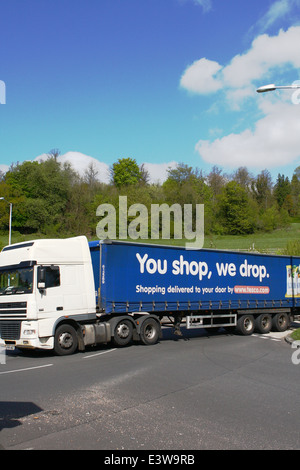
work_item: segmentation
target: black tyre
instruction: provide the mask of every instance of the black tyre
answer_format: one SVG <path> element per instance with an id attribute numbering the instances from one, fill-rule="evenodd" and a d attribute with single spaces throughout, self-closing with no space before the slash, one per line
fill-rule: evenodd
<path id="1" fill-rule="evenodd" d="M 57 328 L 55 333 L 54 344 L 54 350 L 56 354 L 60 356 L 69 355 L 73 354 L 77 350 L 78 344 L 78 337 L 75 328 L 67 324 L 63 324 Z"/>
<path id="2" fill-rule="evenodd" d="M 159 337 L 160 331 L 160 327 L 157 321 L 153 318 L 148 318 L 142 323 L 140 333 L 141 342 L 145 345 L 152 345 L 157 343 Z"/>
<path id="3" fill-rule="evenodd" d="M 272 318 L 270 314 L 264 313 L 260 315 L 255 319 L 255 329 L 258 333 L 262 334 L 266 334 L 269 333 L 272 327 Z"/>
<path id="4" fill-rule="evenodd" d="M 250 335 L 253 333 L 255 326 L 254 318 L 252 315 L 248 315 L 246 314 L 238 318 L 236 330 L 238 334 L 245 335 Z"/>
<path id="5" fill-rule="evenodd" d="M 283 332 L 287 330 L 290 324 L 290 318 L 288 314 L 286 313 L 278 313 L 273 317 L 272 324 L 272 329 L 275 331 L 279 332 Z"/>
<path id="6" fill-rule="evenodd" d="M 133 326 L 132 321 L 124 319 L 126 320 L 121 320 L 116 326 L 114 330 L 113 343 L 117 346 L 125 346 L 132 342 L 133 336 Z"/>

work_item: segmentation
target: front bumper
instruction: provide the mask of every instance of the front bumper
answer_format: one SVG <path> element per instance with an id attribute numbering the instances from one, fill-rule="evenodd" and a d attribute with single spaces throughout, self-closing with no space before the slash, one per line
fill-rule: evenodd
<path id="1" fill-rule="evenodd" d="M 45 349 L 50 350 L 54 348 L 54 336 L 44 337 L 38 337 L 38 322 L 32 321 L 0 321 L 0 347 L 9 347 L 11 350 L 14 346 L 18 348 L 37 349 Z"/>

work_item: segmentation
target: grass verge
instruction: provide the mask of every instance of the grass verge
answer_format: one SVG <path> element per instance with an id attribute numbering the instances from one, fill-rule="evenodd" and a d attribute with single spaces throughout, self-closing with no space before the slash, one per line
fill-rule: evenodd
<path id="1" fill-rule="evenodd" d="M 291 337 L 292 339 L 296 341 L 296 340 L 298 341 L 299 340 L 300 342 L 300 328 L 292 332 Z"/>

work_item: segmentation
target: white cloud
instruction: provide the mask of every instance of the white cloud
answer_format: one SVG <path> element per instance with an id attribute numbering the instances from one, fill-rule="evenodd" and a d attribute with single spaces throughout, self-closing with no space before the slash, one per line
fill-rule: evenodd
<path id="1" fill-rule="evenodd" d="M 290 0 L 279 0 L 272 4 L 264 16 L 261 18 L 260 23 L 263 28 L 264 32 L 265 31 L 274 23 L 280 18 L 281 18 L 291 11 L 294 2 Z"/>
<path id="2" fill-rule="evenodd" d="M 274 24 L 280 19 L 284 18 L 292 12 L 295 7 L 299 7 L 299 0 L 278 0 L 273 3 L 266 12 L 257 22 L 251 29 L 251 31 L 257 31 L 261 33 L 266 31 Z"/>
<path id="3" fill-rule="evenodd" d="M 266 115 L 258 121 L 253 131 L 248 129 L 238 134 L 230 134 L 222 138 L 214 140 L 213 142 L 201 140 L 196 144 L 196 150 L 203 159 L 207 162 L 227 167 L 245 166 L 260 169 L 286 165 L 294 162 L 299 163 L 300 150 L 299 146 L 300 124 L 299 114 L 300 110 L 299 106 L 294 105 L 290 102 L 276 102 L 275 104 L 268 100 L 262 104 L 261 108 Z"/>
<path id="4" fill-rule="evenodd" d="M 105 163 L 98 160 L 93 157 L 85 155 L 79 152 L 74 152 L 70 151 L 65 154 L 59 157 L 59 159 L 62 163 L 66 162 L 70 162 L 72 165 L 80 175 L 84 175 L 84 174 L 88 167 L 92 164 L 97 172 L 97 179 L 102 182 L 107 183 L 109 182 L 109 166 Z"/>
<path id="5" fill-rule="evenodd" d="M 229 105 L 232 110 L 239 111 L 241 108 L 241 106 L 245 99 L 249 98 L 253 98 L 254 92 L 254 90 L 252 86 L 247 87 L 234 89 L 228 89 L 226 93 L 226 98 Z"/>
<path id="6" fill-rule="evenodd" d="M 286 31 L 280 30 L 277 36 L 270 36 L 266 34 L 260 35 L 253 41 L 250 49 L 244 53 L 236 55 L 227 66 L 223 66 L 217 62 L 204 58 L 197 60 L 185 70 L 180 80 L 181 87 L 193 93 L 202 94 L 214 93 L 222 89 L 231 103 L 233 108 L 238 108 L 237 104 L 250 95 L 251 91 L 254 97 L 254 83 L 266 76 L 275 68 L 281 68 L 288 65 L 298 69 L 300 68 L 300 56 L 299 52 L 300 34 L 300 26 L 292 26 Z"/>
<path id="7" fill-rule="evenodd" d="M 269 78 L 277 73 L 281 75 L 283 70 L 294 68 L 296 80 L 300 66 L 299 46 L 300 42 L 300 26 L 292 26 L 287 31 L 281 30 L 274 37 L 264 34 L 257 37 L 253 42 L 249 50 L 233 57 L 229 64 L 223 66 L 214 61 L 203 59 L 195 62 L 184 72 L 180 82 L 182 87 L 193 93 L 203 94 L 223 91 L 223 101 L 233 110 L 247 112 L 247 108 L 243 107 L 246 99 L 252 99 L 253 104 L 257 103 L 262 116 L 251 129 L 247 129 L 238 134 L 234 133 L 212 140 L 199 140 L 195 147 L 200 156 L 208 163 L 229 167 L 246 166 L 256 168 L 268 168 L 295 163 L 299 164 L 300 148 L 299 144 L 300 126 L 300 106 L 292 103 L 291 93 L 282 92 L 279 98 L 274 95 L 257 95 L 255 88 L 277 80 Z M 274 8 L 270 13 L 270 20 L 284 11 L 284 2 L 275 2 Z M 223 102 L 219 93 L 218 103 Z"/>
<path id="8" fill-rule="evenodd" d="M 170 161 L 172 162 L 156 164 L 152 163 L 144 163 L 144 168 L 148 171 L 150 178 L 150 183 L 159 183 L 161 184 L 167 179 L 168 175 L 168 169 L 171 168 L 176 168 L 178 163 L 174 161 Z"/>
<path id="9" fill-rule="evenodd" d="M 205 13 L 211 10 L 212 8 L 212 0 L 192 0 L 195 5 L 198 5 L 202 7 L 204 12 Z M 179 2 L 183 3 L 191 0 L 179 0 Z"/>
<path id="10" fill-rule="evenodd" d="M 70 151 L 60 156 L 56 159 L 61 163 L 69 162 L 75 170 L 82 176 L 84 176 L 85 172 L 88 168 L 90 164 L 93 164 L 94 168 L 98 173 L 97 178 L 100 182 L 109 183 L 109 166 L 105 163 L 98 160 L 93 157 L 74 151 Z M 36 161 L 45 160 L 48 158 L 48 154 L 43 154 L 35 158 Z"/>
<path id="11" fill-rule="evenodd" d="M 198 4 L 203 7 L 204 12 L 210 11 L 212 7 L 212 1 L 210 0 L 194 0 L 195 5 L 196 4 Z"/>
<path id="12" fill-rule="evenodd" d="M 222 68 L 222 66 L 216 62 L 203 58 L 201 59 L 196 61 L 190 66 L 186 70 L 182 76 L 180 81 L 180 85 L 184 88 L 194 93 L 205 94 L 212 93 L 218 91 L 222 86 L 222 82 L 216 77 L 218 73 Z"/>
<path id="13" fill-rule="evenodd" d="M 229 65 L 222 69 L 224 87 L 225 86 L 233 88 L 247 86 L 256 80 L 262 77 L 275 67 L 280 67 L 289 64 L 298 69 L 300 65 L 299 43 L 300 39 L 300 26 L 289 27 L 287 31 L 280 30 L 277 36 L 261 35 L 256 38 L 252 43 L 251 49 L 244 54 L 235 56 Z"/>
<path id="14" fill-rule="evenodd" d="M 4 173 L 5 173 L 9 170 L 9 166 L 5 164 L 0 164 L 0 171 Z"/>

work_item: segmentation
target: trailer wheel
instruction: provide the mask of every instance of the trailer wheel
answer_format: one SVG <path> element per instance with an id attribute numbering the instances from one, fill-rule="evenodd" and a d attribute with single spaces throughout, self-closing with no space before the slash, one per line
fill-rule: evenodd
<path id="1" fill-rule="evenodd" d="M 288 315 L 289 314 L 282 312 L 284 313 L 279 313 L 274 316 L 272 322 L 272 329 L 278 332 L 283 332 L 287 330 L 290 324 L 290 319 Z"/>
<path id="2" fill-rule="evenodd" d="M 253 333 L 255 326 L 254 318 L 252 315 L 248 315 L 246 314 L 238 318 L 237 323 L 236 331 L 240 334 L 245 335 L 250 335 Z"/>
<path id="3" fill-rule="evenodd" d="M 157 343 L 159 337 L 160 329 L 159 325 L 158 325 L 157 321 L 152 318 L 148 318 L 143 322 L 141 326 L 140 333 L 141 342 L 145 345 L 152 345 Z"/>
<path id="4" fill-rule="evenodd" d="M 272 318 L 270 314 L 264 313 L 260 315 L 255 319 L 255 328 L 258 333 L 263 334 L 269 333 L 270 329 L 271 331 L 272 323 Z"/>
<path id="5" fill-rule="evenodd" d="M 54 344 L 54 350 L 56 354 L 60 356 L 69 355 L 73 354 L 77 350 L 78 344 L 78 339 L 76 330 L 72 326 L 67 324 L 63 324 L 57 328 L 55 333 Z"/>
<path id="6" fill-rule="evenodd" d="M 130 320 L 123 319 L 116 326 L 114 330 L 113 343 L 117 346 L 125 346 L 129 344 L 132 340 L 133 336 L 133 325 Z"/>

